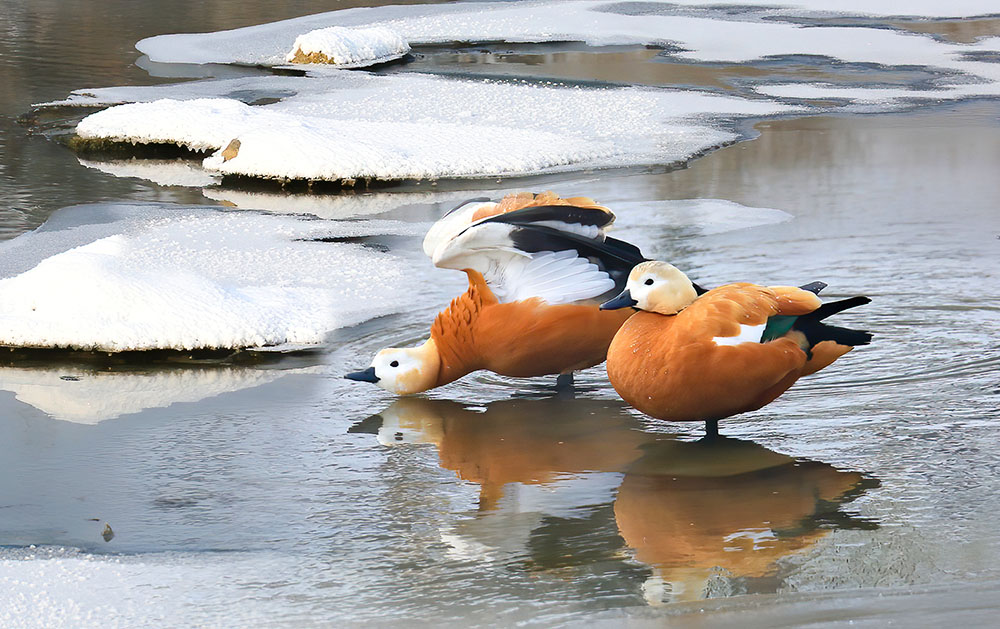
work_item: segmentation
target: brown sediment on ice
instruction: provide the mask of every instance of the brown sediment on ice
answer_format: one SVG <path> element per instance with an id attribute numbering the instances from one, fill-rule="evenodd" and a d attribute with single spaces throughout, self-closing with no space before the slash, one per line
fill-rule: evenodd
<path id="1" fill-rule="evenodd" d="M 350 178 L 313 179 L 296 179 L 273 177 L 263 177 L 235 174 L 226 174 L 222 176 L 221 187 L 251 191 L 278 191 L 296 193 L 319 193 L 358 190 L 363 191 L 407 185 L 419 185 L 423 183 L 430 185 L 437 185 L 435 180 L 398 179 Z"/>
<path id="2" fill-rule="evenodd" d="M 289 60 L 291 63 L 298 64 L 322 64 L 337 65 L 335 61 L 325 54 L 321 52 L 315 52 L 307 53 L 303 52 L 301 48 L 297 48 Z"/>
<path id="3" fill-rule="evenodd" d="M 303 52 L 301 48 L 297 48 L 292 56 L 287 59 L 288 63 L 293 64 L 322 64 L 345 68 L 363 68 L 368 70 L 380 68 L 400 63 L 404 63 L 412 59 L 412 55 L 405 53 L 372 60 L 368 62 L 360 62 L 345 64 L 337 62 L 322 52 L 315 52 L 307 53 Z M 273 71 L 280 73 L 280 69 L 270 69 Z"/>
<path id="4" fill-rule="evenodd" d="M 922 34 L 934 35 L 951 42 L 961 44 L 970 44 L 983 37 L 1000 36 L 1000 18 L 992 17 L 991 18 L 938 20 L 928 21 L 905 21 L 889 22 L 891 26 L 904 30 Z M 1000 5 L 996 10 L 1000 14 Z"/>

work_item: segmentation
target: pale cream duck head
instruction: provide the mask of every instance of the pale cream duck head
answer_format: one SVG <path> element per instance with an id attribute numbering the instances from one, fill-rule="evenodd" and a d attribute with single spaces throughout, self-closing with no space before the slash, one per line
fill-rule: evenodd
<path id="1" fill-rule="evenodd" d="M 604 310 L 617 309 L 630 306 L 642 310 L 667 315 L 676 314 L 689 305 L 697 298 L 698 294 L 693 283 L 684 273 L 669 263 L 657 261 L 646 261 L 635 266 L 630 273 L 624 291 L 616 297 L 599 306 Z"/>
<path id="2" fill-rule="evenodd" d="M 412 348 L 384 348 L 377 353 L 368 369 L 347 374 L 345 378 L 356 381 L 371 382 L 388 391 L 401 395 L 415 394 L 433 388 L 437 381 L 440 368 L 440 357 L 433 339 L 429 339 L 420 345 Z"/>

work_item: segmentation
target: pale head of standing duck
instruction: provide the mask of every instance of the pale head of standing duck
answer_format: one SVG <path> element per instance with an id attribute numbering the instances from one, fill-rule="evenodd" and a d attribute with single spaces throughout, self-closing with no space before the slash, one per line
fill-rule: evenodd
<path id="1" fill-rule="evenodd" d="M 669 263 L 658 261 L 648 261 L 636 265 L 630 273 L 624 291 L 616 297 L 604 303 L 600 307 L 605 310 L 617 309 L 630 306 L 646 311 L 667 315 L 674 315 L 692 303 L 699 296 L 695 286 L 684 273 Z"/>
<path id="2" fill-rule="evenodd" d="M 345 378 L 358 381 L 371 382 L 388 391 L 401 395 L 414 394 L 433 388 L 437 383 L 441 360 L 434 339 L 429 339 L 420 345 L 412 348 L 384 348 L 377 353 L 368 369 L 347 374 Z"/>

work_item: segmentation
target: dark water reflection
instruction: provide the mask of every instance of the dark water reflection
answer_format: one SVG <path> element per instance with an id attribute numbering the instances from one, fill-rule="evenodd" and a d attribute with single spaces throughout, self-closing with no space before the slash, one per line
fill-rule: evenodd
<path id="1" fill-rule="evenodd" d="M 841 471 L 825 463 L 786 456 L 750 441 L 722 437 L 682 442 L 676 436 L 649 430 L 620 403 L 598 400 L 553 398 L 539 400 L 507 399 L 476 407 L 441 399 L 405 398 L 352 427 L 349 432 L 374 434 L 382 446 L 401 447 L 427 443 L 435 445 L 441 467 L 479 486 L 479 513 L 490 526 L 462 526 L 451 540 L 454 550 L 475 549 L 485 561 L 495 546 L 524 556 L 522 568 L 547 571 L 589 568 L 625 553 L 647 568 L 641 588 L 649 602 L 674 602 L 724 594 L 777 591 L 782 585 L 779 562 L 783 557 L 804 551 L 835 529 L 876 530 L 878 523 L 843 510 L 842 506 L 880 484 L 876 479 L 858 472 Z M 555 513 L 544 513 L 549 506 L 524 497 L 525 487 L 539 486 L 560 494 L 560 485 L 580 485 Z M 513 550 L 504 535 L 504 521 L 516 520 L 535 508 L 543 510 L 527 534 L 517 528 L 523 549 Z M 611 474 L 618 487 L 609 493 L 606 482 L 588 483 L 588 475 Z"/>

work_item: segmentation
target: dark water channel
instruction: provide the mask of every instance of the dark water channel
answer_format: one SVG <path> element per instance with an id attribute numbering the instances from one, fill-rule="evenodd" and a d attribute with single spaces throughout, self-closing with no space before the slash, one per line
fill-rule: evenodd
<path id="1" fill-rule="evenodd" d="M 844 324 L 873 330 L 876 339 L 757 413 L 723 422 L 724 440 L 705 444 L 698 426 L 651 421 L 618 400 L 599 367 L 582 374 L 576 399 L 553 398 L 547 381 L 515 384 L 492 374 L 476 374 L 426 396 L 401 400 L 339 376 L 366 363 L 378 348 L 420 340 L 435 312 L 463 287 L 461 278 L 428 267 L 416 238 L 386 240 L 393 253 L 413 261 L 413 274 L 428 288 L 408 311 L 341 330 L 329 348 L 285 359 L 173 366 L 143 361 L 12 355 L 0 368 L 0 625 L 79 626 L 116 619 L 128 626 L 294 626 L 350 623 L 479 625 L 653 622 L 701 599 L 759 595 L 767 627 L 831 619 L 795 606 L 801 597 L 829 591 L 841 607 L 894 617 L 923 604 L 928 618 L 983 609 L 1000 579 L 1000 534 L 997 530 L 1000 417 L 1000 177 L 1000 105 L 984 100 L 887 115 L 815 116 L 759 123 L 755 139 L 722 149 L 673 172 L 576 173 L 517 184 L 594 197 L 619 212 L 618 237 L 638 243 L 649 256 L 671 260 L 708 285 L 740 280 L 785 284 L 824 280 L 830 298 L 866 293 L 873 304 L 841 317 Z M 57 208 L 75 204 L 132 200 L 215 205 L 204 190 L 118 177 L 83 166 L 69 150 L 16 119 L 34 103 L 63 97 L 75 88 L 161 82 L 135 66 L 134 41 L 156 33 L 223 29 L 346 6 L 337 2 L 178 2 L 167 12 L 158 3 L 5 0 L 0 27 L 0 237 L 9 238 L 39 225 Z M 410 67 L 388 69 L 621 83 L 618 67 L 639 64 L 625 82 L 740 91 L 742 77 L 828 76 L 853 70 L 789 65 L 705 66 L 664 63 L 652 50 L 616 49 L 597 54 L 569 44 L 562 50 L 425 51 Z M 662 201 L 714 198 L 792 214 L 787 222 L 721 231 L 715 216 L 679 213 Z M 393 190 L 357 196 L 386 217 L 417 222 L 433 221 L 453 200 Z M 710 606 L 720 621 L 732 622 L 726 603 Z M 886 591 L 898 596 L 888 608 L 872 606 Z M 915 71 L 879 81 L 922 81 Z M 498 197 L 510 188 L 503 182 L 482 186 Z"/>

